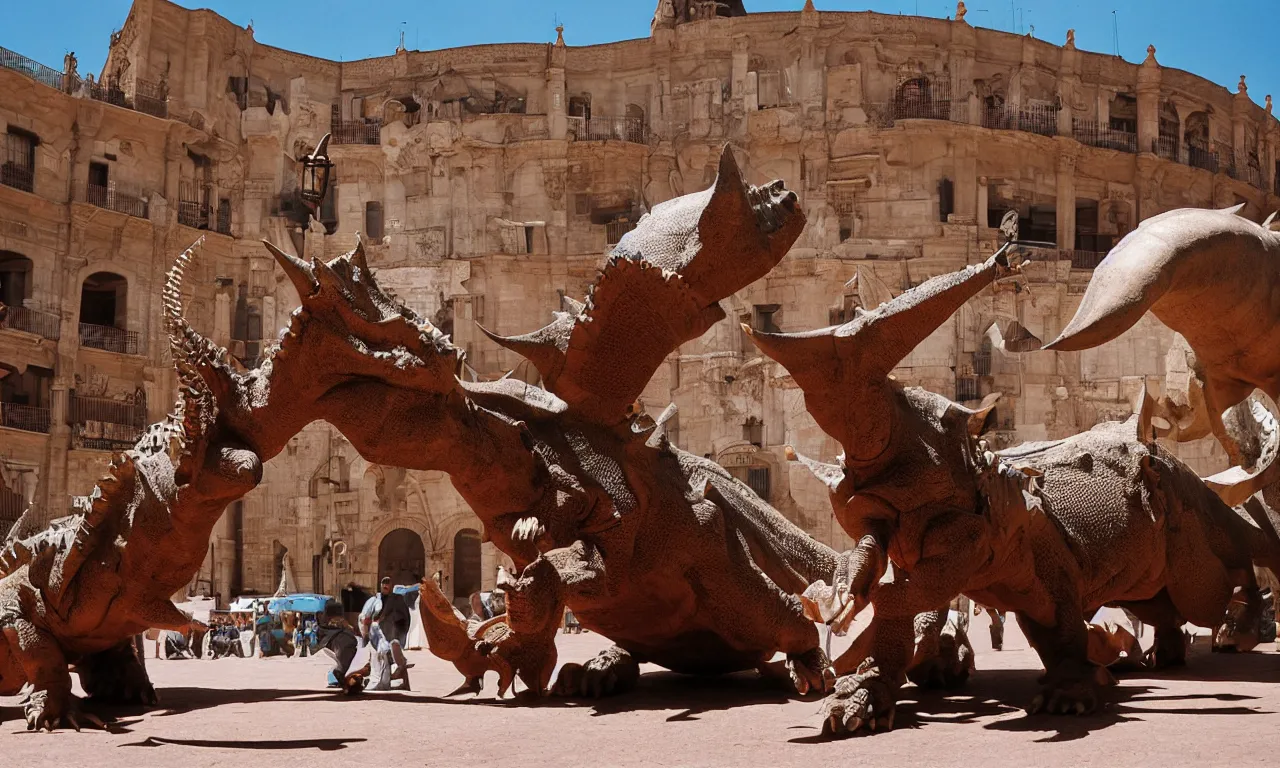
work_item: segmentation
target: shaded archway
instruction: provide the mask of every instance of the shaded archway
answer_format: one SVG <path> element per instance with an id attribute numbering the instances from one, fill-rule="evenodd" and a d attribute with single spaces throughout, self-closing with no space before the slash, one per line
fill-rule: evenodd
<path id="1" fill-rule="evenodd" d="M 481 545 L 479 532 L 473 529 L 462 529 L 454 536 L 453 573 L 454 605 L 465 613 L 469 611 L 469 597 L 472 593 L 480 591 L 482 582 Z"/>
<path id="2" fill-rule="evenodd" d="M 22 307 L 26 298 L 30 298 L 32 291 L 32 284 L 31 280 L 32 266 L 31 260 L 20 254 L 9 251 L 0 251 L 0 302 L 11 307 Z"/>
<path id="3" fill-rule="evenodd" d="M 119 329 L 126 328 L 127 292 L 128 287 L 126 278 L 112 272 L 95 272 L 83 281 L 80 304 L 80 323 Z"/>
<path id="4" fill-rule="evenodd" d="M 388 575 L 396 585 L 417 584 L 425 570 L 425 549 L 422 539 L 416 532 L 407 528 L 398 528 L 388 533 L 382 540 L 379 546 L 378 571 L 377 576 L 378 580 Z"/>

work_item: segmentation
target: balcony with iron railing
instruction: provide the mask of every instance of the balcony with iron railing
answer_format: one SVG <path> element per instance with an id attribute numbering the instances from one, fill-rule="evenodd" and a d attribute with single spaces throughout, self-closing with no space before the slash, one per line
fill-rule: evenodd
<path id="1" fill-rule="evenodd" d="M 1018 109 L 1001 105 L 986 107 L 983 112 L 983 127 L 1004 130 L 1015 130 L 1045 136 L 1055 136 L 1058 132 L 1059 107 L 1039 105 L 1025 107 Z"/>
<path id="2" fill-rule="evenodd" d="M 331 122 L 331 142 L 336 145 L 364 145 L 379 146 L 380 140 L 381 120 L 367 119 L 365 120 L 336 120 Z"/>
<path id="3" fill-rule="evenodd" d="M 34 334 L 50 340 L 58 340 L 60 336 L 60 319 L 58 315 L 20 306 L 7 306 L 4 314 L 0 316 L 0 328 L 9 329 Z"/>
<path id="4" fill-rule="evenodd" d="M 648 127 L 642 117 L 605 117 L 597 116 L 591 117 L 569 116 L 568 121 L 568 132 L 571 140 L 580 141 L 605 141 L 614 140 L 645 145 L 648 140 Z"/>
<path id="5" fill-rule="evenodd" d="M 78 193 L 77 200 L 101 208 L 115 211 L 139 218 L 148 218 L 151 192 L 138 185 L 112 181 L 105 186 L 89 183 L 77 184 Z"/>
<path id="6" fill-rule="evenodd" d="M 1185 164 L 1183 154 L 1180 149 L 1176 135 L 1162 135 L 1152 141 L 1151 152 L 1166 160 Z"/>
<path id="7" fill-rule="evenodd" d="M 74 443 L 77 447 L 98 450 L 118 450 L 130 448 L 141 435 L 146 425 L 146 412 L 143 404 L 107 398 L 82 396 L 72 391 L 68 400 L 67 424 L 73 427 Z"/>
<path id="8" fill-rule="evenodd" d="M 1072 120 L 1073 137 L 1082 144 L 1102 148 L 1131 153 L 1137 153 L 1137 137 L 1136 133 L 1113 128 L 1094 121 L 1088 121 L 1077 119 Z"/>
<path id="9" fill-rule="evenodd" d="M 0 402 L 0 427 L 38 433 L 49 433 L 51 418 L 50 409 L 16 403 Z"/>
<path id="10" fill-rule="evenodd" d="M 81 322 L 79 326 L 79 339 L 81 347 L 87 347 L 120 354 L 135 355 L 140 354 L 140 333 L 117 328 Z"/>
<path id="11" fill-rule="evenodd" d="M 179 184 L 178 217 L 179 223 L 189 227 L 200 229 L 208 229 L 211 210 L 210 200 L 211 194 L 211 185 L 193 180 L 181 180 Z"/>

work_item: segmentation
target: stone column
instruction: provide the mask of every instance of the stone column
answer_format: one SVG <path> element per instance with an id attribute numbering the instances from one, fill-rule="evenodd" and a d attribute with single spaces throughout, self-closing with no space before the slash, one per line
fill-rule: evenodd
<path id="1" fill-rule="evenodd" d="M 1249 116 L 1254 107 L 1248 95 L 1245 75 L 1241 75 L 1237 92 L 1233 97 L 1232 120 L 1232 140 L 1234 157 L 1232 159 L 1239 170 L 1246 164 L 1246 128 Z"/>
<path id="2" fill-rule="evenodd" d="M 987 216 L 987 212 L 989 205 L 989 179 L 985 176 L 981 176 L 977 178 L 976 199 L 976 212 L 979 232 L 988 225 Z"/>
<path id="3" fill-rule="evenodd" d="M 951 96 L 954 121 L 957 107 L 965 109 L 966 113 L 961 121 L 977 125 L 982 123 L 981 107 L 974 85 L 973 70 L 976 46 L 976 32 L 964 19 L 964 14 L 958 9 L 956 18 L 951 27 L 950 61 L 951 81 Z"/>
<path id="4" fill-rule="evenodd" d="M 567 102 L 565 74 L 566 47 L 563 36 L 563 26 L 557 27 L 558 38 L 550 52 L 550 65 L 546 71 L 549 131 L 551 139 L 565 140 L 567 131 Z"/>
<path id="5" fill-rule="evenodd" d="M 1075 202 L 1075 173 L 1077 157 L 1077 149 L 1064 139 L 1055 139 L 1059 144 L 1059 150 L 1056 180 L 1056 223 L 1058 248 L 1065 250 L 1073 250 L 1075 246 L 1076 213 Z"/>
<path id="6" fill-rule="evenodd" d="M 1139 68 L 1137 88 L 1137 133 L 1138 149 L 1139 153 L 1152 152 L 1159 135 L 1159 112 L 1161 73 L 1160 68 L 1155 58 L 1155 46 L 1148 46 L 1146 59 Z"/>
<path id="7" fill-rule="evenodd" d="M 1077 117 L 1074 107 L 1077 90 L 1080 86 L 1080 81 L 1078 76 L 1080 55 L 1075 45 L 1075 30 L 1068 30 L 1066 42 L 1062 50 L 1059 74 L 1058 96 L 1061 108 L 1058 114 L 1057 134 L 1064 136 L 1072 136 L 1072 120 Z"/>

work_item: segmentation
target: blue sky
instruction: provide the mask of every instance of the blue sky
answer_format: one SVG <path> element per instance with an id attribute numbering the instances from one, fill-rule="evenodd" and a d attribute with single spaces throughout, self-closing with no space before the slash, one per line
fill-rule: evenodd
<path id="1" fill-rule="evenodd" d="M 422 49 L 511 41 L 540 42 L 554 40 L 556 20 L 566 25 L 566 40 L 573 46 L 646 36 L 656 0 L 484 0 L 480 2 L 446 2 L 442 0 L 365 0 L 356 2 L 277 0 L 179 0 L 186 7 L 209 7 L 241 26 L 252 19 L 258 41 L 330 59 L 349 60 L 393 53 L 403 29 L 408 47 Z M 1225 7 L 1189 0 L 970 0 L 967 20 L 977 26 L 1026 33 L 1061 45 L 1068 28 L 1075 28 L 1080 49 L 1115 53 L 1114 29 L 1118 26 L 1119 52 L 1128 61 L 1142 61 L 1148 44 L 1155 44 L 1161 64 L 1190 71 L 1234 90 L 1240 74 L 1248 74 L 1250 96 L 1259 104 L 1269 92 L 1280 98 L 1280 51 L 1275 22 L 1276 0 L 1237 0 Z M 124 23 L 131 0 L 8 0 L 0 26 L 0 45 L 59 69 L 66 50 L 75 50 L 83 72 L 97 72 L 105 58 L 109 33 Z M 819 10 L 862 10 L 941 17 L 955 13 L 955 0 L 814 0 Z M 749 11 L 799 10 L 804 0 L 744 0 Z"/>

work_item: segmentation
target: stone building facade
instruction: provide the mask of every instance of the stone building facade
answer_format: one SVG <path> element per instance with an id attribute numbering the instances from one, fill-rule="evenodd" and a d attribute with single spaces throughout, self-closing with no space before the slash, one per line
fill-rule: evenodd
<path id="1" fill-rule="evenodd" d="M 1280 123 L 1248 97 L 1243 77 L 1236 93 L 1158 63 L 1153 49 L 1140 65 L 1027 37 L 972 27 L 964 18 L 938 19 L 814 10 L 740 15 L 730 4 L 661 0 L 648 38 L 580 48 L 565 43 L 482 45 L 337 63 L 267 46 L 210 10 L 184 10 L 164 0 L 136 0 L 98 78 L 80 77 L 70 59 L 59 72 L 0 49 L 0 300 L 14 307 L 0 335 L 0 517 L 31 503 L 45 519 L 65 513 L 69 494 L 87 492 L 110 456 L 168 408 L 175 390 L 161 327 L 160 280 L 175 254 L 203 236 L 188 312 L 196 326 L 250 365 L 285 323 L 298 298 L 258 241 L 264 237 L 305 256 L 337 256 L 363 232 L 381 282 L 453 334 L 476 378 L 537 377 L 531 366 L 485 339 L 476 324 L 506 335 L 541 327 L 563 293 L 581 298 L 608 248 L 652 205 L 711 183 L 720 146 L 732 144 L 753 183 L 782 177 L 799 195 L 810 222 L 794 250 L 772 274 L 726 302 L 729 319 L 675 354 L 646 389 L 642 405 L 654 412 L 677 403 L 676 444 L 720 461 L 817 538 L 842 546 L 823 487 L 784 459 L 784 445 L 827 459 L 838 449 L 813 423 L 784 371 L 755 352 L 737 324 L 794 331 L 836 323 L 932 276 L 976 262 L 993 252 L 1000 215 L 1016 208 L 1024 238 L 1042 242 L 1025 274 L 978 297 L 905 360 L 897 376 L 967 402 L 1000 390 L 996 440 L 1005 443 L 1066 435 L 1129 412 L 1138 389 L 1185 386 L 1186 370 L 1170 332 L 1150 318 L 1109 346 L 1077 355 L 1033 351 L 1069 320 L 1101 254 L 1145 217 L 1179 206 L 1235 206 L 1256 220 L 1279 205 Z M 440 571 L 450 594 L 490 587 L 502 557 L 481 541 L 479 524 L 442 474 L 369 465 L 329 426 L 317 422 L 268 465 L 263 486 L 227 511 L 194 589 L 222 594 L 290 588 L 323 591 Z M 332 131 L 335 187 L 317 222 L 299 226 L 296 160 Z M 1200 470 L 1219 469 L 1223 459 L 1210 444 L 1177 447 Z"/>

